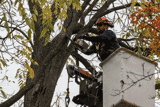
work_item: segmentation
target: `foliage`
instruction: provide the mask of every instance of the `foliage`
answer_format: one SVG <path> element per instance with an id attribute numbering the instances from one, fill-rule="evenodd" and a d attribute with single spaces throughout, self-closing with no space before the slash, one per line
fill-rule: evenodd
<path id="1" fill-rule="evenodd" d="M 134 28 L 134 29 L 139 37 L 139 41 L 142 46 L 143 47 L 148 48 L 146 47 L 150 48 L 151 52 L 150 53 L 151 58 L 156 55 L 158 57 L 160 57 L 160 13 L 160 1 L 158 0 L 153 1 L 155 2 L 149 2 L 142 0 L 142 3 L 138 2 L 140 4 L 140 8 L 138 7 L 133 11 L 133 7 L 135 4 L 137 2 L 133 1 L 131 2 L 135 2 L 134 5 L 130 6 L 132 7 L 132 12 L 134 13 L 130 14 L 132 15 L 128 18 L 131 19 L 131 23 L 133 24 Z M 156 84 L 159 84 L 160 82 L 160 80 L 158 76 L 155 81 L 156 81 Z M 160 98 L 159 94 L 158 94 L 157 95 L 158 99 Z M 158 92 L 159 93 L 160 89 L 158 89 Z"/>
<path id="2" fill-rule="evenodd" d="M 150 54 L 151 56 L 156 55 L 158 58 L 160 55 L 160 23 L 160 16 L 159 11 L 160 13 L 160 7 L 159 0 L 157 0 L 153 3 L 154 2 L 147 2 L 143 0 L 142 1 L 142 3 L 138 2 L 140 4 L 140 8 L 138 7 L 135 9 L 129 18 L 131 21 L 132 25 L 133 23 L 134 29 L 139 37 L 139 41 L 143 46 L 144 47 L 149 47 L 151 50 Z M 133 8 L 132 6 L 134 6 L 136 2 L 134 0 L 132 1 L 135 2 L 134 5 L 130 6 Z"/>
<path id="3" fill-rule="evenodd" d="M 63 32 L 67 32 L 67 30 L 64 26 L 64 22 L 67 20 L 69 11 L 75 12 L 79 12 L 83 9 L 82 5 L 85 0 L 0 0 L 0 30 L 4 33 L 1 37 L 0 33 L 0 70 L 3 70 L 4 67 L 8 67 L 8 65 L 15 62 L 22 66 L 17 69 L 15 78 L 18 79 L 18 83 L 21 90 L 26 84 L 26 80 L 27 76 L 33 79 L 36 74 L 33 69 L 30 65 L 33 64 L 36 66 L 40 66 L 38 62 L 34 60 L 32 55 L 35 50 L 33 48 L 36 41 L 43 41 L 43 46 L 38 48 L 45 47 L 53 38 L 57 36 L 55 32 L 63 30 Z M 159 48 L 160 48 L 159 42 L 160 36 L 158 32 L 160 28 L 158 25 L 160 18 L 158 12 L 160 12 L 159 4 L 158 0 L 154 3 L 149 2 L 149 4 L 142 0 L 144 3 L 140 3 L 141 9 L 137 9 L 135 12 L 132 8 L 132 12 L 133 12 L 130 18 L 133 25 L 135 27 L 134 30 L 137 31 L 137 40 L 140 42 L 136 42 L 135 45 L 141 44 L 144 49 L 148 47 L 152 49 L 150 55 L 153 56 L 155 55 L 160 56 Z M 112 11 L 116 13 L 118 17 L 116 21 L 121 22 L 118 13 L 109 8 L 107 10 L 107 5 L 103 7 L 104 4 L 107 4 L 109 0 L 101 0 L 94 4 L 93 1 L 89 2 L 83 15 L 80 19 L 86 18 L 84 22 L 85 23 L 81 23 L 82 26 L 87 25 L 90 20 L 95 13 L 96 12 L 100 13 L 99 10 L 102 9 L 104 13 L 96 16 L 97 18 L 103 16 L 109 16 L 107 14 Z M 74 60 L 70 56 L 66 62 L 66 66 L 69 63 L 75 64 Z M 3 98 L 7 98 L 6 94 L 2 89 L 2 87 L 0 87 L 1 94 Z M 132 0 L 131 8 L 135 7 L 136 1 Z M 36 23 L 42 23 L 38 30 L 35 26 Z M 36 32 L 37 30 L 40 31 L 38 35 Z M 138 52 L 142 51 L 139 47 Z M 6 81 L 9 78 L 5 76 Z M 77 24 L 80 23 L 78 19 Z M 36 35 L 39 37 L 35 39 Z M 110 12 L 106 12 L 110 9 Z M 90 19 L 87 22 L 86 19 Z M 88 32 L 94 35 L 94 33 Z M 144 36 L 138 36 L 142 34 Z M 148 32 L 151 30 L 153 32 Z M 90 62 L 92 60 L 87 60 Z M 91 9 L 87 7 L 93 8 Z M 55 103 L 58 104 L 58 102 Z M 114 4 L 113 7 L 114 9 Z M 18 15 L 18 20 L 17 18 Z"/>
<path id="4" fill-rule="evenodd" d="M 32 59 L 33 45 L 34 41 L 33 40 L 33 35 L 36 35 L 35 30 L 35 22 L 37 22 L 39 17 L 41 17 L 43 26 L 43 29 L 40 35 L 40 39 L 41 39 L 45 38 L 45 42 L 44 45 L 46 45 L 49 41 L 51 37 L 49 36 L 52 36 L 46 32 L 50 30 L 53 34 L 55 27 L 54 29 L 53 22 L 54 24 L 52 15 L 56 17 L 59 25 L 59 30 L 61 29 L 64 21 L 67 17 L 67 9 L 71 7 L 72 4 L 73 9 L 78 10 L 76 11 L 81 10 L 80 2 L 77 0 L 60 0 L 62 1 L 56 0 L 31 0 L 31 2 L 36 4 L 38 4 L 33 6 L 33 12 L 31 13 L 28 12 L 29 8 L 26 4 L 29 0 L 11 0 L 7 1 L 3 0 L 0 3 L 1 14 L 0 15 L 0 27 L 4 27 L 0 29 L 1 31 L 5 29 L 6 34 L 2 36 L 0 34 L 0 46 L 2 46 L 0 50 L 1 53 L 0 58 L 0 69 L 3 70 L 3 68 L 8 66 L 8 64 L 17 62 L 16 63 L 21 65 L 21 68 L 18 68 L 16 73 L 15 78 L 18 79 L 18 83 L 21 90 L 25 86 L 26 82 L 25 82 L 27 77 L 27 73 L 29 77 L 33 79 L 35 75 L 33 70 L 30 66 L 31 63 L 38 66 L 38 63 Z M 6 98 L 7 97 L 5 93 L 2 89 L 2 86 L 0 90 L 4 98 Z M 51 10 L 51 4 L 54 4 L 54 11 Z M 41 9 L 42 7 L 42 13 L 39 13 L 39 5 Z M 8 43 L 8 38 L 10 39 L 11 45 L 7 45 Z M 70 57 L 69 59 L 73 64 L 74 62 Z M 13 50 L 9 50 L 14 48 L 14 52 L 13 54 Z M 18 19 L 16 20 L 17 15 Z M 7 56 L 5 55 L 8 54 Z"/>
<path id="5" fill-rule="evenodd" d="M 4 98 L 8 98 L 7 97 L 5 93 L 2 89 L 2 87 L 0 87 L 1 94 L 2 94 Z"/>

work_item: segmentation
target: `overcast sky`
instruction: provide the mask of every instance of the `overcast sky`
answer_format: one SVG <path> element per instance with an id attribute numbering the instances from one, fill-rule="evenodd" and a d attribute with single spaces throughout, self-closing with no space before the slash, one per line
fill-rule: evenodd
<path id="1" fill-rule="evenodd" d="M 14 62 L 13 64 L 9 64 L 11 65 L 7 68 L 4 68 L 3 71 L 7 71 L 8 72 L 4 72 L 0 71 L 0 79 L 5 75 L 7 75 L 11 81 L 12 82 L 10 82 L 5 81 L 1 82 L 2 80 L 0 80 L 0 88 L 2 86 L 4 91 L 6 91 L 4 92 L 8 94 L 12 94 L 14 95 L 19 89 L 19 87 L 17 83 L 18 81 L 14 79 L 15 77 L 15 73 L 16 75 L 17 68 L 21 67 L 16 64 Z M 64 92 L 66 92 L 67 86 L 68 76 L 66 68 L 66 66 L 64 66 L 62 73 L 58 81 L 55 92 L 54 93 L 53 100 L 51 105 L 56 101 L 57 97 L 57 95 L 63 95 L 61 100 L 60 101 L 60 105 L 61 107 L 65 107 L 65 97 Z M 79 85 L 76 84 L 73 78 L 69 79 L 73 82 L 70 82 L 70 87 L 69 89 L 70 93 L 70 97 L 71 101 L 70 102 L 69 107 L 76 107 L 76 103 L 75 105 L 72 101 L 73 96 L 75 96 L 79 94 Z M 112 29 L 110 27 L 110 30 L 112 30 L 115 32 L 118 38 L 122 36 L 123 35 L 119 35 L 119 33 L 118 33 L 121 29 L 119 25 L 120 24 L 114 23 L 115 27 Z M 97 55 L 88 56 L 83 54 L 82 54 L 84 58 L 91 59 Z M 100 62 L 101 61 L 96 61 L 92 62 L 94 65 L 99 66 Z M 109 14 L 111 15 L 108 15 L 112 20 L 113 14 Z M 1 97 L 0 96 L 0 102 L 4 100 Z M 80 67 L 84 68 L 85 67 L 80 64 Z M 15 82 L 14 84 L 12 81 L 16 81 Z M 97 68 L 98 71 L 101 70 Z M 95 60 L 98 60 L 96 57 Z M 17 107 L 16 104 L 15 107 Z M 156 106 L 159 107 L 160 107 L 160 106 Z M 14 107 L 13 105 L 12 107 Z M 54 107 L 56 107 L 55 105 Z"/>

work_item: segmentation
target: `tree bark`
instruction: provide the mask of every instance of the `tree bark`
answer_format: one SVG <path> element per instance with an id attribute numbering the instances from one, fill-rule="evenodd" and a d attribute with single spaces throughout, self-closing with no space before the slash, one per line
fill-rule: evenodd
<path id="1" fill-rule="evenodd" d="M 93 24 L 97 21 L 97 19 L 104 15 L 111 13 L 111 12 L 129 7 L 131 3 L 116 7 L 109 9 L 108 10 L 109 5 L 115 1 L 116 0 L 110 0 L 105 2 L 104 6 L 98 10 L 97 9 L 98 12 L 94 15 L 93 16 L 89 22 L 85 25 L 84 20 L 88 13 L 92 11 L 94 6 L 98 1 L 99 0 L 93 0 L 95 1 L 91 3 L 93 4 L 89 4 L 90 0 L 84 0 L 81 11 L 77 11 L 71 8 L 67 10 L 68 17 L 64 22 L 64 28 L 66 28 L 66 33 L 63 32 L 56 36 L 52 42 L 48 43 L 45 47 L 44 44 L 45 38 L 40 39 L 39 37 L 43 29 L 42 21 L 42 17 L 41 16 L 37 16 L 37 22 L 35 22 L 35 29 L 36 35 L 34 35 L 34 44 L 32 44 L 33 51 L 32 56 L 33 54 L 33 59 L 38 62 L 39 66 L 38 66 L 31 64 L 32 69 L 33 68 L 35 75 L 34 79 L 27 78 L 26 85 L 27 89 L 24 88 L 21 90 L 7 102 L 0 104 L 0 107 L 8 107 L 18 100 L 19 99 L 25 94 L 24 107 L 50 107 L 50 106 L 57 82 L 59 78 L 66 61 L 68 59 L 69 55 L 71 55 L 75 57 L 84 64 L 87 69 L 91 72 L 95 69 L 91 67 L 88 62 L 79 55 L 75 53 L 71 53 L 74 48 L 71 44 L 68 48 L 67 46 L 69 40 L 64 40 L 66 35 L 68 39 L 73 34 L 78 34 L 75 36 L 79 36 L 85 34 L 89 32 L 93 33 L 98 34 L 98 30 L 94 28 L 92 28 Z M 31 2 L 31 0 L 29 0 L 29 8 L 32 15 L 34 13 L 33 8 L 34 4 L 35 5 L 37 6 L 37 10 L 39 15 L 42 13 L 42 9 L 35 2 Z M 129 46 L 124 43 L 122 39 L 118 39 L 120 45 L 131 50 L 135 50 L 137 48 L 131 47 Z M 55 24 L 56 20 L 56 16 L 52 15 L 53 19 L 53 25 Z M 156 89 L 160 88 L 160 84 L 156 84 Z M 54 4 L 50 7 L 52 8 L 52 13 L 54 10 Z M 86 10 L 85 10 L 88 5 L 90 7 Z M 80 19 L 80 23 L 78 23 L 79 18 Z M 140 4 L 136 4 L 137 7 Z"/>
<path id="2" fill-rule="evenodd" d="M 52 100 L 53 95 L 55 90 L 56 84 L 59 78 L 66 61 L 68 58 L 70 54 L 70 52 L 66 51 L 69 49 L 67 48 L 65 49 L 60 51 L 59 54 L 57 54 L 54 58 L 50 60 L 50 62 L 47 66 L 44 72 L 43 71 L 43 75 L 38 83 L 25 95 L 25 100 L 24 107 L 50 107 L 50 104 Z M 29 85 L 32 80 L 28 78 L 27 81 L 27 85 Z M 34 70 L 34 67 L 33 68 Z"/>

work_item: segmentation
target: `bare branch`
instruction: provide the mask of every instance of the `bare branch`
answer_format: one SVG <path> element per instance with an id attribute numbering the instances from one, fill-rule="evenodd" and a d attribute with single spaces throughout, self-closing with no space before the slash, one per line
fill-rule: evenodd
<path id="1" fill-rule="evenodd" d="M 128 3 L 130 4 L 126 4 L 121 6 L 115 7 L 105 11 L 102 13 L 101 12 L 102 15 L 100 16 L 103 16 L 112 12 L 116 10 L 124 9 L 125 8 L 130 7 L 132 3 Z M 137 2 L 135 6 L 140 6 Z"/>
<path id="2" fill-rule="evenodd" d="M 36 80 L 29 85 L 24 86 L 21 90 L 14 95 L 6 101 L 1 104 L 0 103 L 0 107 L 9 107 L 15 103 L 17 101 L 26 93 L 35 86 L 39 79 L 37 80 Z"/>
<path id="3" fill-rule="evenodd" d="M 82 12 L 83 12 L 88 5 L 90 1 L 91 0 L 84 0 L 84 2 L 81 7 L 82 7 L 81 13 Z"/>
<path id="4" fill-rule="evenodd" d="M 130 41 L 138 39 L 136 38 L 124 39 L 120 38 L 119 37 L 119 41 Z"/>
<path id="5" fill-rule="evenodd" d="M 26 39 L 29 40 L 28 36 L 21 30 L 16 27 L 10 27 L 8 28 L 13 28 L 13 29 L 10 33 L 10 34 L 15 30 L 16 30 L 23 34 Z M 33 43 L 30 41 L 31 46 L 33 47 Z M 0 39 L 4 39 L 8 37 L 7 35 L 5 38 L 0 38 Z M 1 25 L 0 25 L 1 27 L 5 27 Z"/>
<path id="6" fill-rule="evenodd" d="M 93 75 L 93 71 L 97 71 L 88 63 L 89 62 L 80 55 L 75 52 L 73 52 L 70 54 L 74 57 L 84 65 Z"/>
<path id="7" fill-rule="evenodd" d="M 84 24 L 84 19 L 88 13 L 92 11 L 93 7 L 95 6 L 98 1 L 99 0 L 94 0 L 88 9 L 85 11 L 84 12 L 82 15 L 80 23 Z"/>

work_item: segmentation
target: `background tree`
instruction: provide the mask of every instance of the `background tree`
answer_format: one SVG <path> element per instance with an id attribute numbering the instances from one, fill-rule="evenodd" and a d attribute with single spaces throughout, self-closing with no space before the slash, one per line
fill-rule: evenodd
<path id="1" fill-rule="evenodd" d="M 153 0 L 149 1 L 141 1 L 143 2 L 138 4 L 140 4 L 140 7 L 134 8 L 134 10 L 132 9 L 133 12 L 129 18 L 130 20 L 131 18 L 131 22 L 133 25 L 134 30 L 137 34 L 138 35 L 135 35 L 139 37 L 138 42 L 139 46 L 140 44 L 143 49 L 149 48 L 148 49 L 151 51 L 149 52 L 150 56 L 149 57 L 153 60 L 155 56 L 159 57 L 160 55 L 160 22 L 158 21 L 160 18 L 160 13 L 159 15 L 160 10 L 160 6 L 159 2 L 160 2 L 159 0 Z M 156 87 L 157 89 L 159 83 L 160 83 L 159 79 L 160 80 L 158 76 L 156 79 Z M 158 89 L 158 93 L 157 95 L 159 100 L 160 97 L 159 93 L 160 89 Z M 141 50 L 138 51 L 141 52 Z M 158 62 L 160 61 L 158 60 L 157 60 Z M 146 45 L 147 44 L 149 45 Z"/>
<path id="2" fill-rule="evenodd" d="M 158 50 L 151 51 L 149 47 L 154 39 L 150 39 L 151 42 L 146 42 L 145 46 L 140 45 L 139 38 L 141 41 L 140 35 L 134 35 L 135 30 L 131 25 L 131 28 L 128 20 L 129 16 L 132 12 L 130 7 L 141 6 L 141 2 L 137 3 L 133 0 L 132 2 L 126 0 L 125 3 L 118 1 L 119 4 L 117 6 L 115 0 L 74 0 L 14 0 L 2 0 L 0 5 L 1 11 L 0 18 L 0 24 L 2 32 L 6 31 L 8 33 L 1 35 L 1 41 L 2 41 L 0 50 L 1 54 L 0 61 L 4 67 L 8 65 L 13 61 L 21 65 L 20 69 L 17 70 L 17 75 L 21 89 L 18 93 L 14 95 L 9 99 L 0 105 L 0 107 L 9 107 L 25 95 L 24 102 L 24 107 L 49 107 L 55 90 L 56 84 L 64 66 L 70 55 L 71 55 L 81 62 L 91 73 L 94 69 L 88 61 L 75 51 L 76 44 L 74 43 L 73 38 L 88 33 L 92 35 L 98 35 L 98 29 L 94 27 L 94 24 L 100 17 L 105 16 L 109 19 L 112 18 L 114 23 L 118 22 L 122 29 L 120 32 L 120 37 L 118 39 L 120 46 L 124 47 L 133 51 L 138 52 L 149 57 L 153 56 L 155 54 L 149 54 L 159 52 Z M 5 98 L 5 94 L 1 88 L 1 92 Z M 113 13 L 113 17 L 107 17 L 112 13 Z M 126 31 L 131 31 L 127 33 Z M 25 78 L 27 78 L 26 83 Z"/>
<path id="3" fill-rule="evenodd" d="M 157 0 L 152 0 L 152 2 L 148 2 L 144 1 L 141 3 L 139 3 L 140 5 L 141 6 L 131 11 L 135 11 L 130 15 L 131 22 L 133 25 L 134 29 L 137 34 L 137 35 L 139 38 L 139 44 L 146 48 L 150 48 L 150 55 L 154 54 L 155 55 L 158 57 L 160 56 L 160 46 L 159 44 L 160 38 L 159 38 L 160 36 L 159 32 L 160 28 L 160 22 L 158 21 L 160 17 L 159 12 L 160 12 L 159 1 Z M 148 44 L 150 45 L 145 45 Z"/>

